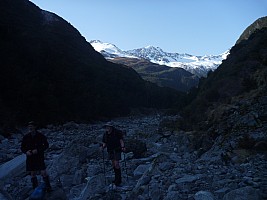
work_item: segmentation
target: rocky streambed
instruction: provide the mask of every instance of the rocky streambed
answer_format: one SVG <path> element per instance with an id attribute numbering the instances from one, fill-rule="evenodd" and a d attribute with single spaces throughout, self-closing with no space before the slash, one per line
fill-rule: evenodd
<path id="1" fill-rule="evenodd" d="M 110 185 L 114 177 L 110 162 L 106 159 L 108 154 L 101 152 L 99 147 L 104 131 L 103 126 L 104 122 L 98 122 L 90 124 L 78 124 L 70 122 L 61 126 L 55 126 L 51 125 L 41 130 L 48 138 L 50 146 L 46 153 L 47 169 L 50 175 L 54 191 L 45 199 L 68 199 L 72 200 L 101 199 L 133 199 L 172 200 L 179 199 L 184 200 L 188 199 L 203 200 L 227 200 L 248 199 L 252 200 L 267 199 L 267 164 L 266 151 L 258 151 L 239 148 L 238 143 L 241 142 L 237 138 L 242 136 L 242 132 L 233 133 L 231 137 L 220 136 L 213 138 L 193 132 L 176 131 L 165 124 L 171 124 L 176 121 L 179 116 L 168 116 L 160 114 L 155 115 L 121 118 L 112 121 L 116 127 L 126 131 L 125 139 L 127 151 L 123 156 L 121 163 L 123 179 L 123 186 L 119 189 Z M 21 139 L 26 130 L 22 129 L 20 133 L 13 134 L 11 138 L 1 138 L 0 149 L 1 164 L 0 171 L 1 182 L 0 199 L 13 199 L 18 200 L 27 199 L 31 191 L 31 184 L 30 177 L 25 171 L 23 158 L 19 149 Z M 256 136 L 261 139 L 266 133 L 266 127 L 262 126 L 254 130 Z M 8 168 L 2 167 L 13 161 Z"/>

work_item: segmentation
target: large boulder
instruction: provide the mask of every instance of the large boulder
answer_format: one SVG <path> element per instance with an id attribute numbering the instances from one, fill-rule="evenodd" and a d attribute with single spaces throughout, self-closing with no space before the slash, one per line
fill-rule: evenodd
<path id="1" fill-rule="evenodd" d="M 215 198 L 213 194 L 207 191 L 200 191 L 196 193 L 194 197 L 195 200 L 214 200 Z"/>
<path id="2" fill-rule="evenodd" d="M 223 200 L 253 200 L 259 200 L 261 199 L 259 194 L 258 194 L 257 190 L 252 187 L 248 186 L 246 187 L 241 188 L 231 191 L 225 195 L 224 194 Z"/>
<path id="3" fill-rule="evenodd" d="M 25 171 L 26 170 L 25 165 L 26 167 L 26 157 L 23 153 L 22 155 L 18 156 L 11 160 L 5 163 L 0 166 L 0 179 L 3 180 L 6 178 L 17 175 L 20 173 Z"/>
<path id="4" fill-rule="evenodd" d="M 134 156 L 134 158 L 140 158 L 144 157 L 147 151 L 147 147 L 145 142 L 139 139 L 126 139 L 125 141 L 126 151 L 129 152 L 133 152 Z"/>

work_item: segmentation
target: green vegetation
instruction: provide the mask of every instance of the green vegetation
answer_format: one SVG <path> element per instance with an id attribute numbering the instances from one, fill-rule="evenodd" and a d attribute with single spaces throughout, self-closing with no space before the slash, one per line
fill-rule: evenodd
<path id="1" fill-rule="evenodd" d="M 199 128 L 203 127 L 207 130 L 206 122 L 211 110 L 213 110 L 223 104 L 231 103 L 232 98 L 241 95 L 249 95 L 249 92 L 256 90 L 263 90 L 267 88 L 266 77 L 266 68 L 267 46 L 267 28 L 263 28 L 256 31 L 247 39 L 237 44 L 232 48 L 228 57 L 215 71 L 209 74 L 207 78 L 200 79 L 198 89 L 194 90 L 189 94 L 190 98 L 188 98 L 189 105 L 184 108 L 182 112 L 184 122 L 182 128 L 187 129 Z"/>

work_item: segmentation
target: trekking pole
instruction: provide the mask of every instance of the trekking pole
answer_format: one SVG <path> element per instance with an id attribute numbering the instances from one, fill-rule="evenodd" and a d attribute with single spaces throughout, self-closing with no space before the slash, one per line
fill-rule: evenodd
<path id="1" fill-rule="evenodd" d="M 104 174 L 105 184 L 107 184 L 106 177 L 105 163 L 105 158 L 104 151 L 102 148 L 102 153 L 103 157 L 102 155 L 103 159 L 103 166 Z"/>
<path id="2" fill-rule="evenodd" d="M 112 189 L 111 187 L 112 191 L 114 190 L 114 184 L 115 184 L 117 180 L 116 178 L 116 174 L 115 167 L 117 166 L 114 165 L 113 167 L 113 163 L 112 163 L 114 174 L 114 178 L 115 176 L 114 181 L 112 185 Z M 113 153 L 113 158 L 115 162 L 116 160 L 116 153 L 114 148 Z M 113 198 L 113 193 L 112 194 L 112 200 Z"/>
<path id="3" fill-rule="evenodd" d="M 125 156 L 125 152 L 123 152 L 124 156 L 124 163 L 126 176 L 127 178 L 127 183 L 128 181 L 128 177 L 127 168 Z"/>

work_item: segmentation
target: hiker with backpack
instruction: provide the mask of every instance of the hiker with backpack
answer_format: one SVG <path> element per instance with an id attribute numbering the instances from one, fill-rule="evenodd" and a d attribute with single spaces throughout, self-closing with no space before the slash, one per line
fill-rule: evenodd
<path id="1" fill-rule="evenodd" d="M 124 134 L 123 132 L 115 128 L 111 123 L 108 123 L 104 125 L 104 127 L 106 130 L 106 131 L 103 136 L 102 142 L 103 142 L 102 146 L 102 150 L 105 150 L 103 149 L 107 148 L 108 155 L 110 160 L 112 161 L 112 165 L 115 175 L 115 179 L 113 182 L 116 186 L 120 186 L 120 185 L 122 181 L 121 174 L 121 170 L 119 161 L 121 160 L 121 152 L 123 152 L 126 150 L 125 147 L 123 138 Z"/>
<path id="2" fill-rule="evenodd" d="M 26 154 L 26 171 L 29 171 L 31 175 L 31 180 L 33 189 L 35 189 L 38 185 L 37 173 L 40 171 L 42 176 L 45 183 L 46 189 L 47 191 L 51 191 L 51 187 L 44 160 L 44 152 L 49 146 L 49 144 L 46 137 L 40 132 L 36 130 L 36 124 L 32 121 L 27 124 L 29 125 L 28 126 L 29 132 L 23 137 L 21 145 L 21 151 Z"/>

